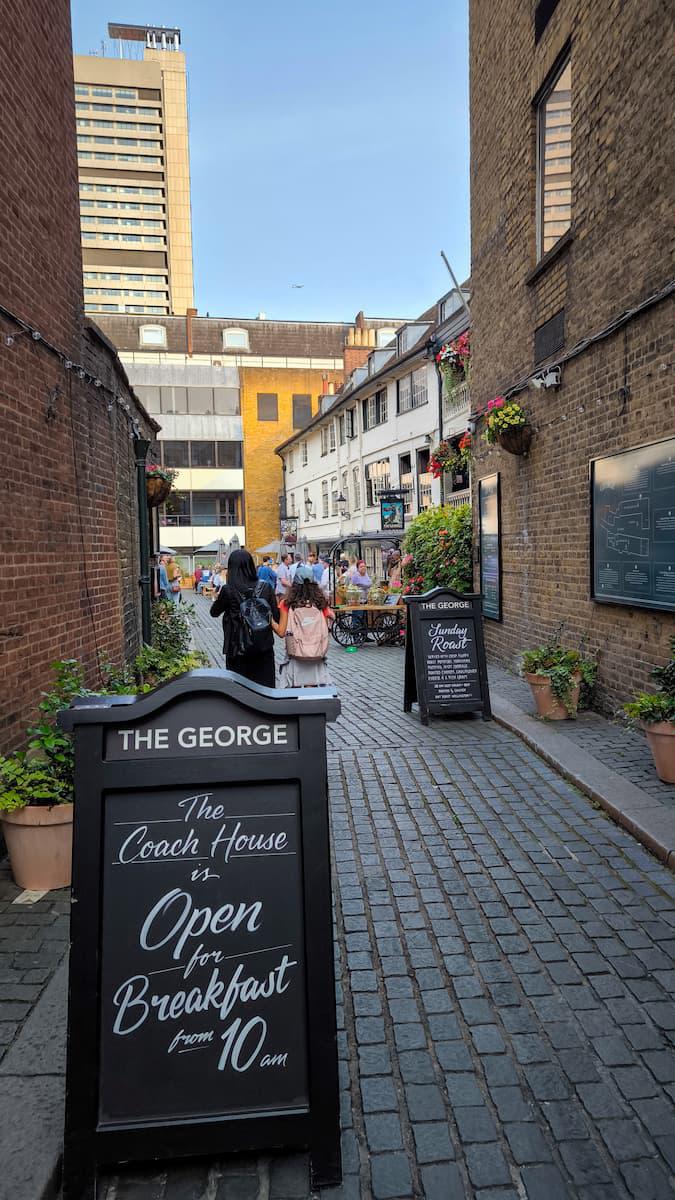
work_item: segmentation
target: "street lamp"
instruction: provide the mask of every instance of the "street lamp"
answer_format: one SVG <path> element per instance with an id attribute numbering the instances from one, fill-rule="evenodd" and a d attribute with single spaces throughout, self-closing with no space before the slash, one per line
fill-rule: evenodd
<path id="1" fill-rule="evenodd" d="M 348 501 L 341 492 L 337 499 L 336 503 L 341 517 L 347 519 L 345 518 L 349 518 L 350 514 L 347 510 L 347 505 Z"/>
<path id="2" fill-rule="evenodd" d="M 304 500 L 305 514 L 305 519 L 308 520 L 312 519 L 314 516 L 313 504 L 312 500 L 308 498 Z"/>

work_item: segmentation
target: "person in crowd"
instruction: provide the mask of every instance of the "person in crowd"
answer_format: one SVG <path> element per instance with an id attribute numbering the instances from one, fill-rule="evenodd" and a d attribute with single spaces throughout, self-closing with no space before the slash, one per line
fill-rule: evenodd
<path id="1" fill-rule="evenodd" d="M 292 558 L 290 569 L 290 574 L 291 582 L 293 581 L 296 573 L 299 566 L 303 565 L 303 560 L 301 554 L 295 554 Z"/>
<path id="2" fill-rule="evenodd" d="M 279 565 L 276 572 L 277 576 L 276 593 L 278 599 L 285 597 L 291 585 L 291 577 L 290 570 L 292 562 L 292 557 L 290 553 L 281 554 Z"/>
<path id="3" fill-rule="evenodd" d="M 170 556 L 167 563 L 167 573 L 169 580 L 169 592 L 170 598 L 174 603 L 179 604 L 182 599 L 182 591 L 181 587 L 182 573 L 181 569 L 177 562 Z"/>
<path id="4" fill-rule="evenodd" d="M 283 687 L 316 687 L 330 683 L 326 662 L 328 647 L 328 627 L 334 616 L 326 601 L 326 597 L 315 580 L 312 566 L 300 565 L 296 571 L 294 580 L 286 598 L 279 603 L 280 616 L 272 621 L 272 627 L 279 637 L 285 638 L 285 655 L 280 667 L 280 679 Z"/>
<path id="5" fill-rule="evenodd" d="M 202 570 L 201 566 L 197 566 L 194 571 L 194 586 L 195 592 L 198 592 L 199 586 L 202 576 Z"/>
<path id="6" fill-rule="evenodd" d="M 372 580 L 368 573 L 367 566 L 364 560 L 358 560 L 355 569 L 350 572 L 350 582 L 359 588 L 361 595 L 361 602 L 366 604 L 369 590 L 372 585 Z"/>
<path id="7" fill-rule="evenodd" d="M 388 560 L 387 574 L 390 585 L 400 585 L 402 581 L 402 570 L 401 555 L 399 551 L 395 550 L 390 552 Z"/>
<path id="8" fill-rule="evenodd" d="M 321 575 L 318 581 L 320 587 L 327 599 L 330 599 L 331 590 L 330 571 L 330 558 L 326 555 L 321 555 L 319 559 L 319 564 L 321 568 Z"/>
<path id="9" fill-rule="evenodd" d="M 276 589 L 277 579 L 277 575 L 273 567 L 269 556 L 264 556 L 261 566 L 259 566 L 257 572 L 258 578 L 270 583 L 273 588 Z"/>
<path id="10" fill-rule="evenodd" d="M 315 581 L 320 583 L 323 572 L 323 566 L 315 552 L 309 552 L 307 559 L 307 565 L 312 569 Z"/>
<path id="11" fill-rule="evenodd" d="M 202 594 L 205 588 L 209 586 L 211 581 L 212 575 L 210 568 L 206 567 L 201 569 L 202 571 L 200 580 L 196 588 L 197 594 Z"/>
<path id="12" fill-rule="evenodd" d="M 223 647 L 227 668 L 255 683 L 271 688 L 275 686 L 273 623 L 279 621 L 280 613 L 273 587 L 269 582 L 258 578 L 254 561 L 250 553 L 243 548 L 231 553 L 228 564 L 228 578 L 209 609 L 212 617 L 222 616 L 224 640 Z M 251 631 L 241 607 L 246 600 L 255 602 L 259 616 L 267 605 L 271 622 L 264 628 Z"/>
<path id="13" fill-rule="evenodd" d="M 223 585 L 225 581 L 223 575 L 223 569 L 220 562 L 216 562 L 214 565 L 214 573 L 212 581 L 212 584 L 216 591 L 216 597 L 218 594 L 220 589 Z"/>
<path id="14" fill-rule="evenodd" d="M 160 553 L 159 558 L 159 580 L 160 598 L 164 600 L 172 599 L 167 566 L 170 556 L 166 553 Z"/>

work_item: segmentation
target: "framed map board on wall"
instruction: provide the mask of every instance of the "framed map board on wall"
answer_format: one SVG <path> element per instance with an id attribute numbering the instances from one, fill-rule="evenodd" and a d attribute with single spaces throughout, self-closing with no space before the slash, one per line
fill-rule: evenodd
<path id="1" fill-rule="evenodd" d="M 669 438 L 592 461 L 590 474 L 591 494 L 591 595 L 595 601 L 675 611 L 675 438 Z"/>

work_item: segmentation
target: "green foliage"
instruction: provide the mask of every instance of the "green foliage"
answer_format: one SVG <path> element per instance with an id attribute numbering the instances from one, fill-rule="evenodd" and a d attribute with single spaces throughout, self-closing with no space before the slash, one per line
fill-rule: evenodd
<path id="1" fill-rule="evenodd" d="M 163 652 L 178 657 L 189 653 L 191 639 L 189 622 L 189 618 L 194 612 L 194 606 L 184 603 L 176 604 L 171 600 L 157 600 L 152 607 L 152 645 Z"/>
<path id="2" fill-rule="evenodd" d="M 71 703 L 73 698 L 86 692 L 82 668 L 76 660 L 61 660 L 52 664 L 56 685 L 49 691 L 43 692 L 37 722 L 28 729 L 28 749 L 6 757 L 0 757 L 0 811 L 12 811 L 30 804 L 51 805 L 72 802 L 73 758 L 73 744 L 71 735 L 60 730 L 56 722 L 57 714 Z"/>
<path id="3" fill-rule="evenodd" d="M 659 691 L 655 693 L 639 693 L 634 700 L 623 707 L 630 720 L 646 724 L 654 724 L 666 721 L 675 723 L 675 636 L 670 639 L 671 659 L 665 666 L 655 668 L 651 673 L 652 678 L 656 679 L 659 684 Z"/>
<path id="4" fill-rule="evenodd" d="M 145 645 L 132 661 L 121 670 L 108 668 L 106 672 L 106 683 L 105 692 L 119 694 L 144 694 L 164 683 L 187 672 L 209 664 L 208 658 L 199 650 L 178 655 L 155 646 Z"/>
<path id="5" fill-rule="evenodd" d="M 522 671 L 550 678 L 553 695 L 566 709 L 570 716 L 576 715 L 572 699 L 572 694 L 577 684 L 581 684 L 580 708 L 587 707 L 590 702 L 597 675 L 598 664 L 595 658 L 585 655 L 582 649 L 573 649 L 562 645 L 559 640 L 560 628 L 547 644 L 522 652 Z"/>
<path id="6" fill-rule="evenodd" d="M 472 584 L 472 520 L 470 504 L 456 507 L 442 506 L 430 508 L 420 514 L 411 522 L 403 542 L 403 594 L 417 594 L 438 586 L 447 586 L 459 592 L 470 591 Z"/>

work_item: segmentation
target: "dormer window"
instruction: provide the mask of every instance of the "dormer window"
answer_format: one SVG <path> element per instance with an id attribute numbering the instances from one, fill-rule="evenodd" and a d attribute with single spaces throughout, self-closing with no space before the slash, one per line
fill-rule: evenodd
<path id="1" fill-rule="evenodd" d="M 223 330 L 223 346 L 225 350 L 231 349 L 247 351 L 250 349 L 249 344 L 249 335 L 246 329 L 230 327 Z"/>
<path id="2" fill-rule="evenodd" d="M 139 332 L 139 343 L 141 346 L 162 347 L 166 347 L 167 342 L 166 335 L 166 327 L 159 325 L 141 325 Z"/>
<path id="3" fill-rule="evenodd" d="M 388 345 L 396 338 L 396 330 L 393 328 L 381 328 L 377 330 L 376 337 L 376 344 L 378 348 L 382 348 Z"/>

